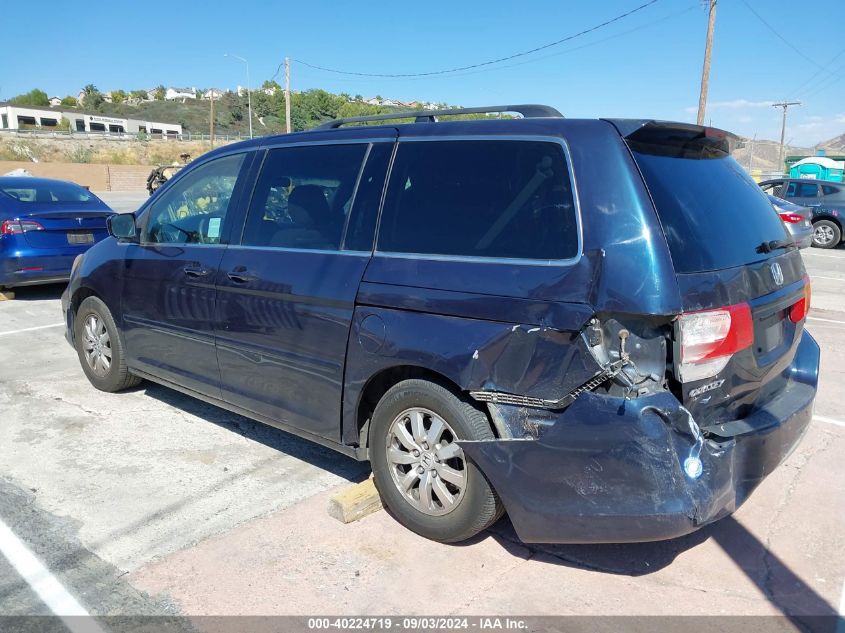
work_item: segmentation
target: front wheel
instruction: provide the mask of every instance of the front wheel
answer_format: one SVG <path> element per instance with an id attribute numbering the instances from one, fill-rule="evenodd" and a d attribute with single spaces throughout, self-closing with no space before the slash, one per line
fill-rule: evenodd
<path id="1" fill-rule="evenodd" d="M 458 440 L 486 440 L 495 439 L 486 416 L 442 386 L 424 380 L 412 379 L 400 382 L 389 390 L 377 405 L 371 421 L 369 449 L 376 484 L 386 506 L 402 524 L 422 536 L 441 542 L 457 542 L 470 538 L 496 521 L 502 513 L 500 502 L 489 483 L 473 463 L 469 461 L 458 444 Z"/>
<path id="2" fill-rule="evenodd" d="M 102 391 L 115 392 L 138 385 L 142 380 L 128 372 L 125 351 L 112 316 L 107 306 L 97 297 L 87 297 L 81 304 L 77 311 L 74 323 L 74 341 L 81 365 L 86 376 L 94 387 Z"/>
<path id="3" fill-rule="evenodd" d="M 840 228 L 837 224 L 829 220 L 819 220 L 814 223 L 814 232 L 812 245 L 819 248 L 829 249 L 835 247 L 840 243 L 842 235 Z"/>

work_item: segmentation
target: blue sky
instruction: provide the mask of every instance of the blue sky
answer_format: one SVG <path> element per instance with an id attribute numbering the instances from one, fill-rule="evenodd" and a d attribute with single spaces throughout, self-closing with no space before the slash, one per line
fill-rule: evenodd
<path id="1" fill-rule="evenodd" d="M 239 0 L 235 3 L 211 0 L 201 2 L 92 0 L 77 4 L 46 0 L 35 11 L 26 3 L 4 3 L 3 38 L 4 62 L 0 71 L 0 100 L 39 86 L 51 95 L 74 94 L 89 81 L 102 90 L 145 88 L 164 85 L 231 88 L 246 83 L 244 64 L 223 56 L 226 52 L 248 58 L 253 85 L 273 75 L 284 55 L 318 65 L 357 72 L 386 73 L 426 72 L 481 62 L 542 45 L 590 27 L 643 4 L 646 0 L 495 2 L 485 1 L 402 3 Z M 294 89 L 322 88 L 335 92 L 475 105 L 521 102 L 548 103 L 571 117 L 622 116 L 695 121 L 707 17 L 704 0 L 659 0 L 652 5 L 612 25 L 545 51 L 477 71 L 411 79 L 363 78 L 328 73 L 292 63 L 292 85 Z M 795 51 L 755 17 L 743 0 L 719 0 L 708 111 L 711 124 L 753 137 L 777 139 L 780 132 L 780 112 L 769 104 L 785 98 L 805 103 L 791 110 L 787 139 L 794 144 L 813 144 L 845 132 L 845 43 L 841 36 L 841 12 L 833 8 L 828 20 L 820 10 L 809 19 L 794 20 L 796 3 L 785 0 L 744 0 L 801 53 Z"/>

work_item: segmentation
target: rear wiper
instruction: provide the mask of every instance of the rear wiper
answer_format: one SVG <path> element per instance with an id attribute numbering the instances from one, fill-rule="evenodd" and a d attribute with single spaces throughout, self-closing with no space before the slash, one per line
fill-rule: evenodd
<path id="1" fill-rule="evenodd" d="M 756 253 L 769 253 L 781 249 L 785 249 L 794 246 L 794 242 L 787 240 L 772 240 L 761 243 L 756 249 Z"/>

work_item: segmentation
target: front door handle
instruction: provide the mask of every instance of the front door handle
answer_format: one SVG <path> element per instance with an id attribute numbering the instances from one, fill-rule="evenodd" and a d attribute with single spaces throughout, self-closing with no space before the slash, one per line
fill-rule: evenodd
<path id="1" fill-rule="evenodd" d="M 208 276 L 211 271 L 209 269 L 199 266 L 193 266 L 189 265 L 184 267 L 183 270 L 186 276 L 193 278 L 199 278 Z"/>
<path id="2" fill-rule="evenodd" d="M 255 280 L 255 276 L 251 275 L 246 268 L 242 266 L 238 266 L 232 270 L 227 273 L 229 279 L 236 283 L 248 283 Z"/>

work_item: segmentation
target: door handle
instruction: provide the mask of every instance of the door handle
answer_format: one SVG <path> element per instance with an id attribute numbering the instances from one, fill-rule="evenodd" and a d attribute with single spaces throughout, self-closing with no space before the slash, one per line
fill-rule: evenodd
<path id="1" fill-rule="evenodd" d="M 206 268 L 195 266 L 185 266 L 183 270 L 186 276 L 193 278 L 199 278 L 207 276 L 210 272 L 210 270 Z"/>
<path id="2" fill-rule="evenodd" d="M 255 276 L 251 275 L 246 268 L 242 266 L 238 266 L 232 270 L 227 273 L 229 279 L 236 283 L 248 283 L 255 280 Z"/>

